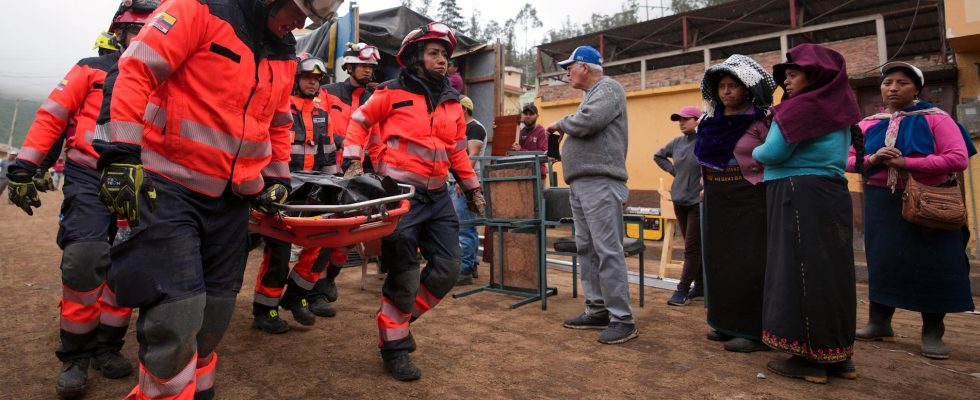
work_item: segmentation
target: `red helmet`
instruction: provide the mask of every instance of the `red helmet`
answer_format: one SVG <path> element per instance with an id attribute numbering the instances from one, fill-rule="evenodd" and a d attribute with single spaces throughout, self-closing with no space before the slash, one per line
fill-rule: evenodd
<path id="1" fill-rule="evenodd" d="M 151 13 L 156 9 L 160 2 L 159 0 L 124 0 L 117 11 L 108 30 L 114 33 L 124 29 L 126 25 L 133 24 L 144 25 L 151 16 Z"/>
<path id="2" fill-rule="evenodd" d="M 446 42 L 447 46 L 447 51 L 451 57 L 457 45 L 457 41 L 450 27 L 443 23 L 439 22 L 432 22 L 424 26 L 412 31 L 404 38 L 396 58 L 400 66 L 406 66 L 407 62 L 404 58 L 408 56 L 406 50 L 414 47 L 413 45 L 426 40 L 440 40 Z"/>

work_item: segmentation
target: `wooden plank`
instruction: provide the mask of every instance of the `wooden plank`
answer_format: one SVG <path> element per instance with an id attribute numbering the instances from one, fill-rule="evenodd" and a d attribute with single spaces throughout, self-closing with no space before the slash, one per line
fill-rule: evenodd
<path id="1" fill-rule="evenodd" d="M 534 191 L 534 181 L 529 179 L 511 181 L 487 182 L 487 191 L 490 197 L 489 217 L 493 219 L 533 219 L 537 217 L 535 210 Z M 526 163 L 514 166 L 506 165 L 492 165 L 488 167 L 487 176 L 491 178 L 526 176 L 533 176 L 537 171 Z"/>
<path id="2" fill-rule="evenodd" d="M 491 156 L 505 156 L 517 138 L 517 133 L 520 115 L 510 115 L 508 116 L 498 116 L 494 118 L 493 137 L 491 145 Z"/>
<path id="3" fill-rule="evenodd" d="M 535 233 L 509 232 L 504 232 L 504 258 L 502 267 L 504 280 L 500 281 L 501 273 L 494 274 L 494 283 L 505 285 L 509 287 L 537 290 L 538 286 L 537 266 L 538 254 L 537 238 Z M 494 246 L 500 241 L 496 232 L 493 236 Z"/>

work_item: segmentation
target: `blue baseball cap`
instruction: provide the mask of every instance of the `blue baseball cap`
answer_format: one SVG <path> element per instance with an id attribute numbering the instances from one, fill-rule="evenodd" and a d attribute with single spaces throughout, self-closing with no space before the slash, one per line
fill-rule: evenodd
<path id="1" fill-rule="evenodd" d="M 566 69 L 572 64 L 576 62 L 583 62 L 602 66 L 602 56 L 596 49 L 590 46 L 580 46 L 576 48 L 568 59 L 557 63 L 561 68 Z"/>

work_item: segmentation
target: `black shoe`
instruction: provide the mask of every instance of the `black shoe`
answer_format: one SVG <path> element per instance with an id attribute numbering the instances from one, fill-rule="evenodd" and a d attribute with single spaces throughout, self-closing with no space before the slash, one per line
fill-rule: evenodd
<path id="1" fill-rule="evenodd" d="M 771 371 L 787 377 L 803 379 L 809 382 L 821 384 L 827 383 L 827 371 L 822 365 L 809 361 L 805 358 L 798 356 L 792 356 L 785 360 L 775 360 L 767 363 L 767 368 Z"/>
<path id="2" fill-rule="evenodd" d="M 630 323 L 610 322 L 607 327 L 600 335 L 598 339 L 599 342 L 605 344 L 620 344 L 635 338 L 638 337 L 638 331 L 635 326 L 635 324 Z"/>
<path id="3" fill-rule="evenodd" d="M 726 342 L 732 339 L 733 337 L 716 330 L 712 330 L 706 335 L 708 340 L 713 341 Z"/>
<path id="4" fill-rule="evenodd" d="M 770 350 L 770 348 L 761 342 L 759 342 L 743 338 L 734 338 L 724 343 L 724 349 L 731 352 L 749 353 L 753 352 Z"/>
<path id="5" fill-rule="evenodd" d="M 565 328 L 576 329 L 606 329 L 609 324 L 609 319 L 608 315 L 600 316 L 591 316 L 585 313 L 575 317 L 564 321 L 563 325 Z"/>
<path id="6" fill-rule="evenodd" d="M 315 315 L 321 317 L 334 317 L 337 313 L 335 308 L 330 304 L 325 296 L 321 295 L 309 297 L 310 301 L 308 301 L 310 311 Z"/>
<path id="7" fill-rule="evenodd" d="M 479 278 L 478 271 L 478 262 L 477 265 L 474 265 L 472 271 L 471 276 L 475 279 Z"/>
<path id="8" fill-rule="evenodd" d="M 384 360 L 384 368 L 391 376 L 400 381 L 413 381 L 421 378 L 421 372 L 413 363 L 409 355 L 405 354 L 392 359 Z"/>
<path id="9" fill-rule="evenodd" d="M 56 381 L 56 390 L 59 397 L 63 399 L 74 399 L 84 397 L 87 387 L 87 372 L 90 362 L 89 358 L 73 360 L 64 362 Z"/>
<path id="10" fill-rule="evenodd" d="M 305 326 L 313 326 L 316 321 L 316 316 L 310 309 L 309 304 L 305 298 L 301 298 L 299 301 L 285 307 L 290 311 L 295 321 Z"/>
<path id="11" fill-rule="evenodd" d="M 467 273 L 461 273 L 458 278 L 455 284 L 455 286 L 462 286 L 469 285 L 473 284 L 473 277 L 471 274 Z"/>
<path id="12" fill-rule="evenodd" d="M 267 333 L 276 334 L 280 334 L 288 332 L 289 328 L 288 324 L 280 318 L 277 310 L 273 309 L 265 313 L 255 315 L 253 322 L 252 327 Z"/>
<path id="13" fill-rule="evenodd" d="M 923 356 L 933 359 L 949 359 L 949 352 L 942 339 L 944 335 L 945 329 L 943 320 L 945 315 L 944 313 L 922 313 L 923 326 L 922 327 L 922 339 L 921 352 Z"/>
<path id="14" fill-rule="evenodd" d="M 856 331 L 855 339 L 865 341 L 885 341 L 890 342 L 894 341 L 894 333 L 891 326 L 891 321 L 895 308 L 872 302 L 869 306 L 869 321 L 866 326 Z"/>
<path id="15" fill-rule="evenodd" d="M 858 378 L 855 365 L 852 359 L 849 357 L 844 361 L 826 365 L 826 373 L 845 379 L 853 380 Z"/>
<path id="16" fill-rule="evenodd" d="M 92 368 L 101 372 L 103 376 L 109 379 L 117 379 L 125 377 L 131 374 L 133 370 L 132 364 L 117 351 L 113 350 L 96 355 L 92 360 L 91 364 Z"/>
<path id="17" fill-rule="evenodd" d="M 688 295 L 687 300 L 690 301 L 704 301 L 704 291 L 702 287 L 695 285 Z"/>
<path id="18" fill-rule="evenodd" d="M 688 295 L 689 297 L 689 291 L 679 290 L 675 290 L 670 298 L 667 302 L 668 305 L 677 306 L 682 306 L 688 304 L 689 300 Z"/>

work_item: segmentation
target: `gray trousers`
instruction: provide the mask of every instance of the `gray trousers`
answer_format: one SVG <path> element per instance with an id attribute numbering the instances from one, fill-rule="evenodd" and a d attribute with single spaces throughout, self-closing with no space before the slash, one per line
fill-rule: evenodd
<path id="1" fill-rule="evenodd" d="M 605 177 L 581 177 L 570 183 L 570 201 L 573 214 L 578 261 L 581 268 L 581 278 L 585 296 L 586 315 L 609 315 L 612 322 L 633 323 L 633 317 L 629 296 L 629 287 L 623 247 L 624 228 L 623 217 L 623 205 L 628 197 L 628 189 L 624 182 Z"/>

